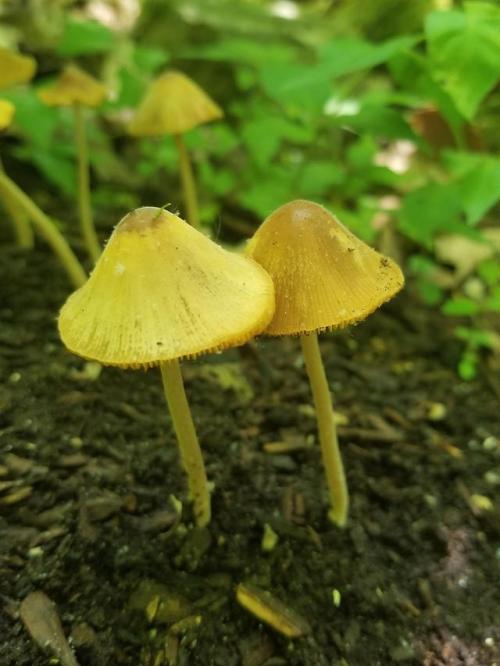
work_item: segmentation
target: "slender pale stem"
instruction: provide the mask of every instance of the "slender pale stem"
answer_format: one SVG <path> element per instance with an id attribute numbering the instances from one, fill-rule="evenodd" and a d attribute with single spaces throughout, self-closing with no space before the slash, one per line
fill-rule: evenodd
<path id="1" fill-rule="evenodd" d="M 15 202 L 12 197 L 5 193 L 3 193 L 1 197 L 1 203 L 11 219 L 18 246 L 24 249 L 32 249 L 34 245 L 34 236 L 33 231 L 26 214 Z M 0 171 L 4 172 L 3 166 L 0 160 Z"/>
<path id="2" fill-rule="evenodd" d="M 211 513 L 211 504 L 203 458 L 186 396 L 179 361 L 164 362 L 160 364 L 165 396 L 168 404 L 178 442 L 182 463 L 187 474 L 190 492 L 193 500 L 195 519 L 198 526 L 202 527 L 210 523 Z"/>
<path id="3" fill-rule="evenodd" d="M 84 110 L 80 103 L 74 104 L 75 127 L 75 139 L 77 150 L 78 170 L 77 168 L 78 184 L 78 200 L 81 230 L 84 242 L 88 252 L 93 261 L 96 262 L 101 253 L 101 247 L 94 226 L 92 212 L 89 181 L 89 171 L 88 148 L 85 125 Z"/>
<path id="4" fill-rule="evenodd" d="M 179 161 L 186 213 L 187 220 L 194 228 L 199 228 L 200 224 L 198 204 L 196 186 L 193 171 L 187 149 L 182 135 L 174 135 L 174 137 L 179 156 Z"/>
<path id="5" fill-rule="evenodd" d="M 322 361 L 316 333 L 302 335 L 300 339 L 306 367 L 312 391 L 316 412 L 320 443 L 330 496 L 331 506 L 329 513 L 330 519 L 341 527 L 345 525 L 348 513 L 349 501 L 347 486 L 338 442 L 331 395 Z"/>
<path id="6" fill-rule="evenodd" d="M 35 228 L 51 247 L 60 260 L 74 286 L 79 288 L 86 281 L 87 277 L 84 270 L 64 238 L 55 225 L 41 210 L 5 173 L 0 171 L 0 192 L 5 196 L 9 197 L 21 209 L 25 211 Z"/>

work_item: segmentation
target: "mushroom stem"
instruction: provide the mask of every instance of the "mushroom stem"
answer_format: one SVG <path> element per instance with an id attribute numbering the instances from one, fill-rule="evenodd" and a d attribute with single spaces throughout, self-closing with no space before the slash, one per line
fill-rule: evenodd
<path id="1" fill-rule="evenodd" d="M 186 396 L 179 362 L 175 360 L 160 363 L 165 396 L 168 404 L 178 442 L 182 462 L 188 477 L 189 488 L 193 499 L 196 524 L 201 527 L 205 526 L 210 522 L 211 514 L 210 497 L 203 458 Z"/>
<path id="2" fill-rule="evenodd" d="M 325 468 L 331 503 L 329 518 L 340 527 L 345 526 L 348 512 L 349 498 L 342 460 L 338 443 L 332 400 L 319 348 L 317 333 L 311 333 L 300 337 L 302 350 L 314 400 L 323 462 Z"/>
<path id="3" fill-rule="evenodd" d="M 90 196 L 89 175 L 88 147 L 86 134 L 83 108 L 80 103 L 73 104 L 75 120 L 75 139 L 77 150 L 78 167 L 77 171 L 78 179 L 78 200 L 81 229 L 85 245 L 90 256 L 95 263 L 101 254 L 101 248 L 98 240 L 93 221 Z"/>
<path id="4" fill-rule="evenodd" d="M 11 219 L 18 246 L 23 249 L 32 249 L 34 245 L 34 237 L 32 228 L 24 211 L 20 209 L 11 196 L 3 192 L 1 199 L 2 206 L 8 214 Z M 4 172 L 3 166 L 0 159 L 0 171 Z"/>
<path id="5" fill-rule="evenodd" d="M 186 217 L 188 222 L 194 227 L 198 229 L 200 226 L 199 212 L 195 180 L 187 149 L 182 135 L 176 134 L 174 137 L 179 156 L 179 160 L 184 199 L 186 210 Z"/>
<path id="6" fill-rule="evenodd" d="M 35 227 L 51 247 L 60 260 L 68 275 L 73 285 L 78 288 L 84 284 L 86 280 L 86 275 L 84 270 L 66 241 L 55 225 L 41 210 L 4 172 L 0 171 L 0 191 L 4 197 L 9 197 L 20 209 L 24 210 Z"/>

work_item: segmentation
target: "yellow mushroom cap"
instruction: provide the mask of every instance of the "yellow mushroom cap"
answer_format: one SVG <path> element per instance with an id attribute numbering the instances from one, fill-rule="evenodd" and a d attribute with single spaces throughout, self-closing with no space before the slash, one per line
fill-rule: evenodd
<path id="1" fill-rule="evenodd" d="M 6 129 L 11 123 L 15 112 L 15 108 L 13 104 L 8 100 L 0 99 L 0 130 Z"/>
<path id="2" fill-rule="evenodd" d="M 274 317 L 265 333 L 271 335 L 292 335 L 343 327 L 362 320 L 397 293 L 404 284 L 403 274 L 395 262 L 372 249 L 356 237 L 322 206 L 305 200 L 297 200 L 280 207 L 267 218 L 249 242 L 246 253 L 261 264 L 272 277 L 275 287 L 276 308 Z"/>
<path id="3" fill-rule="evenodd" d="M 33 77 L 36 70 L 36 62 L 32 57 L 21 55 L 0 46 L 0 88 L 5 88 L 14 85 L 27 82 Z"/>
<path id="4" fill-rule="evenodd" d="M 104 101 L 107 92 L 105 86 L 95 78 L 74 65 L 68 65 L 52 83 L 43 89 L 38 91 L 39 96 L 42 101 L 49 106 L 71 106 L 75 104 L 80 104 L 90 107 L 97 107 Z"/>
<path id="5" fill-rule="evenodd" d="M 137 110 L 134 118 L 129 126 L 129 133 L 135 136 L 151 136 L 169 134 L 181 134 L 199 125 L 221 118 L 224 114 L 214 101 L 193 81 L 181 72 L 171 71 L 163 74 L 153 81 L 150 85 L 143 100 Z"/>
<path id="6" fill-rule="evenodd" d="M 272 281 L 264 269 L 251 259 L 225 250 L 178 217 L 162 209 L 144 206 L 126 215 L 116 227 L 87 282 L 69 297 L 60 312 L 59 325 L 61 339 L 69 350 L 79 355 L 108 365 L 136 367 L 153 365 L 178 358 L 189 357 L 242 344 L 259 333 L 268 325 L 274 311 L 274 291 Z"/>

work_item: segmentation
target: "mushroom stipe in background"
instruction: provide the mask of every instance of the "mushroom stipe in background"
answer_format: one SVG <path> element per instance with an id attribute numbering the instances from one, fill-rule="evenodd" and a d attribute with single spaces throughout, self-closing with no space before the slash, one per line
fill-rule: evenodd
<path id="1" fill-rule="evenodd" d="M 74 65 L 67 65 L 56 80 L 49 86 L 40 91 L 39 95 L 43 102 L 49 106 L 73 107 L 75 126 L 75 141 L 77 152 L 78 200 L 81 230 L 84 242 L 88 252 L 93 261 L 96 262 L 102 250 L 94 227 L 90 194 L 88 149 L 84 116 L 84 107 L 97 107 L 104 101 L 106 94 L 106 87 L 93 77 Z"/>
<path id="2" fill-rule="evenodd" d="M 223 117 L 223 112 L 207 94 L 193 81 L 181 72 L 171 71 L 163 74 L 152 82 L 129 127 L 130 134 L 134 136 L 146 136 L 173 135 L 178 152 L 187 221 L 196 228 L 200 227 L 199 211 L 195 180 L 187 149 L 183 138 L 183 134 L 200 125 Z"/>
<path id="3" fill-rule="evenodd" d="M 128 368 L 160 366 L 166 399 L 169 407 L 193 501 L 196 523 L 201 527 L 210 521 L 210 498 L 202 455 L 183 386 L 179 360 L 243 344 L 266 328 L 274 312 L 274 291 L 271 279 L 264 269 L 251 259 L 226 251 L 178 217 L 162 209 L 146 207 L 137 209 L 124 217 L 114 231 L 86 284 L 70 296 L 60 312 L 59 329 L 62 341 L 71 352 L 103 364 Z"/>
<path id="4" fill-rule="evenodd" d="M 280 207 L 266 219 L 249 242 L 247 253 L 264 267 L 272 277 L 275 286 L 276 308 L 274 316 L 265 333 L 272 336 L 299 335 L 302 349 L 315 404 L 320 443 L 330 496 L 331 506 L 328 517 L 339 526 L 344 526 L 348 517 L 349 498 L 343 465 L 338 443 L 331 396 L 318 345 L 317 333 L 343 327 L 361 321 L 398 292 L 404 284 L 403 274 L 395 262 L 372 249 L 356 237 L 322 206 L 309 201 L 297 200 Z"/>

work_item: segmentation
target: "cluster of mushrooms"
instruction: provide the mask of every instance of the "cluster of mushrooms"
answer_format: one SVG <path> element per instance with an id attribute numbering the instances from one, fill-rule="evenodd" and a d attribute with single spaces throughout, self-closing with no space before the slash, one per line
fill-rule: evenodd
<path id="1" fill-rule="evenodd" d="M 126 215 L 115 229 L 86 284 L 70 296 L 59 315 L 59 329 L 62 341 L 71 352 L 106 365 L 125 367 L 160 366 L 166 396 L 188 480 L 197 525 L 204 526 L 210 521 L 210 497 L 203 459 L 184 390 L 179 360 L 243 344 L 258 334 L 299 336 L 316 408 L 320 442 L 331 502 L 330 519 L 342 527 L 348 516 L 348 493 L 337 438 L 332 403 L 318 345 L 317 332 L 346 326 L 362 320 L 401 289 L 404 279 L 398 266 L 360 241 L 324 208 L 310 201 L 296 200 L 281 207 L 266 219 L 248 244 L 246 257 L 222 248 L 179 217 L 161 208 L 142 207 Z"/>
<path id="2" fill-rule="evenodd" d="M 181 460 L 186 472 L 197 526 L 207 526 L 211 517 L 210 493 L 202 454 L 183 385 L 179 361 L 243 344 L 258 335 L 299 337 L 316 410 L 320 445 L 330 498 L 329 518 L 338 526 L 344 526 L 348 517 L 349 497 L 337 438 L 332 401 L 316 335 L 361 321 L 396 294 L 405 282 L 397 263 L 373 250 L 344 227 L 331 213 L 316 203 L 299 199 L 279 207 L 262 224 L 247 245 L 245 255 L 222 248 L 200 231 L 195 179 L 182 135 L 198 125 L 220 118 L 223 112 L 198 85 L 180 72 L 166 72 L 153 82 L 128 129 L 132 136 L 173 135 L 178 151 L 187 222 L 163 208 L 143 207 L 130 212 L 117 225 L 102 252 L 93 226 L 90 203 L 87 150 L 81 106 L 96 107 L 106 97 L 103 85 L 71 64 L 52 85 L 39 93 L 46 104 L 74 107 L 75 115 L 80 211 L 82 234 L 95 267 L 88 279 L 72 275 L 78 288 L 61 308 L 58 323 L 61 340 L 71 352 L 100 364 L 125 368 L 160 367 L 164 391 L 177 437 Z M 41 212 L 27 205 L 24 195 L 0 172 L 0 188 L 42 224 Z M 42 231 L 62 259 L 61 240 L 50 236 L 47 219 Z"/>

